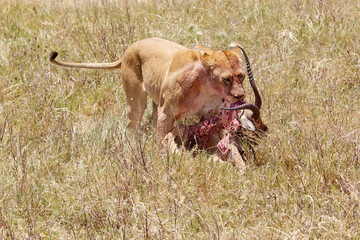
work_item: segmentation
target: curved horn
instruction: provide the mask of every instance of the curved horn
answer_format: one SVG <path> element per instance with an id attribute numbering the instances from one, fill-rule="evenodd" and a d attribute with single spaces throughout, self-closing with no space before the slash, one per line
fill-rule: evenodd
<path id="1" fill-rule="evenodd" d="M 223 107 L 220 109 L 227 110 L 238 110 L 247 109 L 252 111 L 253 112 L 252 117 L 255 121 L 256 120 L 258 119 L 260 115 L 260 111 L 258 107 L 256 105 L 248 103 L 244 103 L 246 104 L 243 104 L 239 106 L 227 108 Z"/>
<path id="2" fill-rule="evenodd" d="M 240 48 L 244 55 L 246 63 L 248 76 L 249 78 L 250 84 L 254 92 L 255 98 L 255 105 L 259 108 L 257 109 L 261 109 L 262 101 L 258 90 L 254 81 L 250 64 L 250 62 L 247 55 L 245 51 L 241 46 L 237 45 L 235 46 L 239 48 Z"/>

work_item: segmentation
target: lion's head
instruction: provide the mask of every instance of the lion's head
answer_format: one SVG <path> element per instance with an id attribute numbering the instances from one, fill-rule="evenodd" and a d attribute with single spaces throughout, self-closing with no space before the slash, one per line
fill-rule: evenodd
<path id="1" fill-rule="evenodd" d="M 241 100 L 245 100 L 246 94 L 243 86 L 243 82 L 245 78 L 245 73 L 242 67 L 241 61 L 238 54 L 236 52 L 229 50 L 219 51 L 210 49 L 200 50 L 200 58 L 203 65 L 208 69 L 210 86 L 222 97 L 227 101 L 231 103 Z"/>
<path id="2" fill-rule="evenodd" d="M 239 56 L 242 53 L 244 56 L 246 64 L 249 81 L 254 93 L 255 97 L 255 104 L 244 104 L 237 107 L 231 108 L 227 108 L 227 110 L 231 110 L 248 109 L 252 111 L 252 113 L 251 117 L 253 120 L 258 130 L 267 131 L 268 129 L 267 125 L 263 122 L 260 116 L 260 111 L 262 103 L 261 97 L 259 92 L 257 88 L 253 77 L 249 59 L 244 49 L 240 46 L 234 43 L 231 47 L 231 52 Z"/>

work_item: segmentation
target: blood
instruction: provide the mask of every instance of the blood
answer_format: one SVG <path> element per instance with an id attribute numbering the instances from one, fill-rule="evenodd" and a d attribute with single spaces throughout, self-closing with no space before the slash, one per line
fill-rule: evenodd
<path id="1" fill-rule="evenodd" d="M 239 110 L 233 111 L 224 110 L 217 116 L 206 118 L 202 118 L 198 123 L 186 126 L 183 126 L 183 133 L 184 145 L 187 149 L 191 149 L 195 147 L 194 155 L 198 154 L 200 150 L 204 150 L 207 148 L 210 138 L 214 135 L 222 136 L 221 140 L 218 142 L 217 147 L 220 151 L 220 157 L 225 161 L 230 151 L 230 139 L 232 135 L 236 134 L 239 128 L 241 128 L 241 124 L 237 118 L 238 114 L 242 114 L 243 110 Z M 239 106 L 247 102 L 242 100 L 234 103 L 230 104 L 230 108 L 231 107 Z M 221 133 L 224 131 L 224 134 Z"/>

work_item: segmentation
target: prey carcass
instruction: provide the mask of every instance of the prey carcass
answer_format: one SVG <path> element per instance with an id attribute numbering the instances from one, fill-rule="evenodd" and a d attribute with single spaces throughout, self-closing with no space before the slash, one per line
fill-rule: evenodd
<path id="1" fill-rule="evenodd" d="M 256 138 L 262 130 L 258 129 L 255 120 L 260 116 L 260 111 L 255 105 L 247 103 L 243 101 L 232 103 L 229 109 L 236 107 L 236 110 L 227 110 L 225 109 L 217 116 L 202 119 L 197 123 L 185 126 L 183 125 L 173 130 L 167 137 L 172 138 L 176 145 L 171 147 L 173 150 L 181 146 L 188 150 L 193 150 L 193 155 L 197 155 L 200 151 L 205 150 L 209 153 L 214 154 L 223 161 L 228 161 L 239 168 L 243 168 L 248 157 L 247 157 L 243 148 L 245 147 L 253 150 L 253 146 L 256 142 Z"/>

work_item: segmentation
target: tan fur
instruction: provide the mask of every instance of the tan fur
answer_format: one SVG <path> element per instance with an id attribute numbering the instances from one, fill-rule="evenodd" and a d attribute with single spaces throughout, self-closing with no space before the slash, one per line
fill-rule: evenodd
<path id="1" fill-rule="evenodd" d="M 147 96 L 151 97 L 154 103 L 158 105 L 157 136 L 159 147 L 162 148 L 162 140 L 172 129 L 175 121 L 185 117 L 192 116 L 205 117 L 219 112 L 223 99 L 232 102 L 245 98 L 245 92 L 242 84 L 245 75 L 241 64 L 239 52 L 227 50 L 221 51 L 200 47 L 189 49 L 176 43 L 157 38 L 151 38 L 135 42 L 126 50 L 121 60 L 111 63 L 71 63 L 59 62 L 55 60 L 57 53 L 51 54 L 50 61 L 55 64 L 66 67 L 115 69 L 122 67 L 122 79 L 128 106 L 128 116 L 130 121 L 128 126 L 135 129 L 139 127 L 146 106 Z"/>

